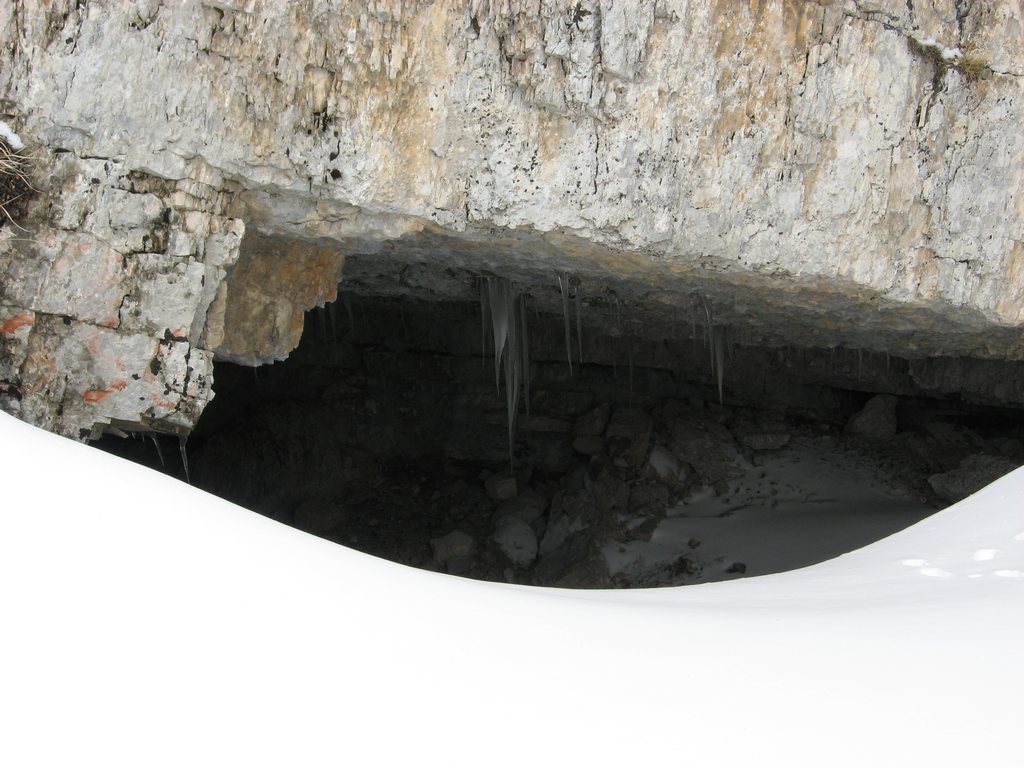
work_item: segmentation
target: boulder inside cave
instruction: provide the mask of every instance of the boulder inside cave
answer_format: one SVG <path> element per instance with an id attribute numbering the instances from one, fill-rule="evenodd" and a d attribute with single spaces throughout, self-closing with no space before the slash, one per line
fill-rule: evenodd
<path id="1" fill-rule="evenodd" d="M 179 456 L 187 456 L 189 480 L 201 488 L 310 533 L 404 564 L 487 580 L 577 588 L 643 587 L 699 583 L 783 571 L 823 561 L 903 529 L 1024 462 L 1024 420 L 1020 409 L 921 386 L 920 370 L 942 362 L 910 360 L 878 350 L 779 345 L 786 328 L 774 327 L 770 344 L 752 330 L 716 322 L 714 304 L 698 294 L 678 296 L 671 308 L 653 306 L 619 286 L 562 274 L 520 280 L 418 262 L 401 264 L 370 256 L 349 258 L 337 300 L 308 312 L 300 345 L 283 361 L 257 367 L 218 362 L 215 373 L 215 395 L 181 454 L 168 437 L 141 442 L 106 436 L 100 446 L 185 476 Z M 962 374 L 970 362 L 946 362 Z"/>

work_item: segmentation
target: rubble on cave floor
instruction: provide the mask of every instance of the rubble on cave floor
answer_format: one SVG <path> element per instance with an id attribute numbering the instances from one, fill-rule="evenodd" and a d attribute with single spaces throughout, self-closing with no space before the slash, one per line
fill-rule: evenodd
<path id="1" fill-rule="evenodd" d="M 982 439 L 970 449 L 970 429 L 949 429 L 944 441 L 908 432 L 886 441 L 874 440 L 867 428 L 841 430 L 795 422 L 780 416 L 695 402 L 663 401 L 652 408 L 597 406 L 564 423 L 562 438 L 576 447 L 574 460 L 565 472 L 542 471 L 522 463 L 512 471 L 494 463 L 460 460 L 367 463 L 346 482 L 342 493 L 312 496 L 267 512 L 283 521 L 347 546 L 405 564 L 480 579 L 546 586 L 582 588 L 650 587 L 697 583 L 784 571 L 820 562 L 889 535 L 933 513 L 943 502 L 928 483 L 935 470 L 960 454 L 969 459 L 986 448 Z M 1013 461 L 989 445 L 990 461 L 1013 466 Z"/>

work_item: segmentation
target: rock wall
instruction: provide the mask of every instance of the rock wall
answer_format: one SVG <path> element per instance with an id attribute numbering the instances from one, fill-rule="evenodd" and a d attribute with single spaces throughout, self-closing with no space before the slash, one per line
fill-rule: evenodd
<path id="1" fill-rule="evenodd" d="M 1024 8 L 1008 0 L 688 2 L 684 0 L 553 2 L 547 0 L 360 2 L 242 0 L 32 1 L 0 5 L 0 113 L 32 151 L 40 193 L 25 220 L 0 232 L 3 407 L 68 435 L 94 433 L 108 423 L 187 431 L 209 398 L 214 355 L 255 363 L 282 357 L 294 346 L 301 309 L 331 299 L 344 254 L 423 250 L 439 263 L 461 247 L 466 261 L 494 269 L 489 244 L 500 241 L 507 265 L 646 283 L 677 297 L 699 288 L 713 296 L 719 316 L 785 339 L 785 325 L 807 329 L 798 342 L 833 345 L 855 330 L 895 353 L 1024 360 L 1023 94 Z M 239 245 L 245 233 L 294 241 L 271 255 Z M 266 289 L 235 288 L 232 308 L 232 268 Z M 266 269 L 277 259 L 312 266 Z"/>
<path id="2" fill-rule="evenodd" d="M 76 437 L 94 436 L 108 425 L 151 428 L 166 432 L 188 432 L 210 398 L 213 355 L 206 342 L 207 312 L 235 259 L 244 227 L 241 221 L 222 215 L 218 193 L 196 182 L 166 180 L 128 169 L 122 161 L 80 157 L 64 151 L 42 154 L 51 177 L 26 229 L 9 222 L 0 247 L 0 272 L 5 276 L 0 293 L 0 395 L 4 408 L 46 428 Z"/>

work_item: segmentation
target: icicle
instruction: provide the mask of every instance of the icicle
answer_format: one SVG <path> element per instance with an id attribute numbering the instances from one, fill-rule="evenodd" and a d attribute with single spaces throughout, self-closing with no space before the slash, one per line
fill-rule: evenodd
<path id="1" fill-rule="evenodd" d="M 558 276 L 558 280 L 561 293 L 564 325 L 565 346 L 569 367 L 570 376 L 573 376 L 573 370 L 571 352 L 571 336 L 569 310 L 568 281 L 568 273 L 564 274 L 564 284 L 562 275 Z"/>
<path id="2" fill-rule="evenodd" d="M 582 369 L 583 362 L 582 339 L 582 286 L 578 284 L 575 297 L 576 321 L 576 325 L 578 348 L 580 369 Z"/>
<path id="3" fill-rule="evenodd" d="M 509 458 L 511 466 L 514 455 L 514 438 L 524 363 L 524 340 L 526 327 L 525 316 L 525 303 L 517 297 L 508 279 L 498 278 L 487 280 L 487 286 L 492 332 L 494 341 L 496 386 L 500 390 L 500 373 L 504 372 L 508 426 Z M 529 360 L 527 350 L 525 359 Z"/>
<path id="4" fill-rule="evenodd" d="M 320 333 L 320 337 L 322 342 L 326 343 L 327 339 L 327 333 L 326 314 L 323 306 L 316 308 L 315 312 L 318 318 Z"/>
<path id="5" fill-rule="evenodd" d="M 159 441 L 157 437 L 154 433 L 150 433 L 150 437 L 155 447 L 162 467 L 166 468 L 166 464 Z"/>
<path id="6" fill-rule="evenodd" d="M 494 361 L 496 388 L 500 389 L 499 378 L 503 354 L 506 350 L 506 344 L 509 336 L 510 320 L 510 310 L 515 310 L 510 305 L 510 287 L 508 281 L 504 279 L 488 280 L 488 286 L 491 315 L 492 332 L 494 343 Z"/>
<path id="7" fill-rule="evenodd" d="M 723 404 L 724 355 L 725 349 L 726 328 L 723 326 L 714 326 L 712 330 L 714 353 L 714 363 L 713 372 L 716 373 L 720 405 Z"/>
<path id="8" fill-rule="evenodd" d="M 179 439 L 179 448 L 187 483 L 191 484 L 187 451 L 186 445 L 188 437 L 182 436 Z"/>
<path id="9" fill-rule="evenodd" d="M 519 297 L 520 346 L 522 355 L 522 376 L 524 387 L 524 392 L 525 410 L 528 419 L 530 415 L 530 359 L 528 337 L 527 312 L 527 298 L 525 294 Z"/>
<path id="10" fill-rule="evenodd" d="M 354 335 L 355 325 L 353 312 L 350 300 L 348 294 L 344 294 L 342 299 L 347 315 L 349 323 L 349 335 Z"/>
<path id="11" fill-rule="evenodd" d="M 627 337 L 627 350 L 629 370 L 629 393 L 630 405 L 632 407 L 634 386 L 634 365 L 632 341 L 632 337 Z"/>
<path id="12" fill-rule="evenodd" d="M 710 307 L 705 303 L 704 307 L 706 315 L 706 345 L 709 351 L 711 371 L 713 375 L 715 371 L 716 348 L 715 341 L 715 329 L 713 325 L 712 312 Z"/>
<path id="13" fill-rule="evenodd" d="M 507 412 L 509 456 L 510 467 L 513 461 L 514 445 L 514 433 L 519 401 L 521 362 L 521 356 L 519 346 L 519 323 L 516 318 L 517 302 L 506 282 L 505 298 L 508 303 L 507 311 L 510 316 L 507 333 L 507 344 L 504 353 L 504 366 Z"/>
<path id="14" fill-rule="evenodd" d="M 712 310 L 708 303 L 701 298 L 702 305 L 705 311 L 705 322 L 703 330 L 703 336 L 705 349 L 709 351 L 711 370 L 714 374 L 714 358 L 713 339 L 712 316 Z"/>
<path id="15" fill-rule="evenodd" d="M 487 278 L 480 278 L 479 283 L 479 293 L 481 325 L 481 360 L 482 370 L 485 366 L 487 353 L 486 348 L 486 341 L 487 335 L 486 331 L 489 313 L 488 296 L 488 282 Z"/>

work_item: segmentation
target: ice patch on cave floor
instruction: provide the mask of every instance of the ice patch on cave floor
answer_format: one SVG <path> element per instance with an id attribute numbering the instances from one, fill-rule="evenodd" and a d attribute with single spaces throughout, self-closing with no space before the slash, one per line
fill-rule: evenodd
<path id="1" fill-rule="evenodd" d="M 649 540 L 605 543 L 603 553 L 612 577 L 640 583 L 650 580 L 650 575 L 671 567 L 690 551 L 701 569 L 685 581 L 716 581 L 788 571 L 821 562 L 859 548 L 905 528 L 937 511 L 914 498 L 881 475 L 867 459 L 846 451 L 823 439 L 803 438 L 776 452 L 762 455 L 756 466 L 738 456 L 737 463 L 744 474 L 729 484 L 728 492 L 717 495 L 709 489 L 695 494 L 667 510 L 666 516 L 654 529 Z"/>

